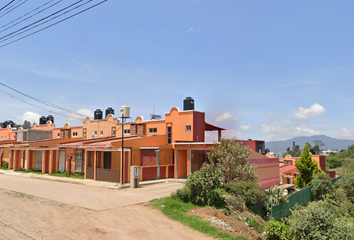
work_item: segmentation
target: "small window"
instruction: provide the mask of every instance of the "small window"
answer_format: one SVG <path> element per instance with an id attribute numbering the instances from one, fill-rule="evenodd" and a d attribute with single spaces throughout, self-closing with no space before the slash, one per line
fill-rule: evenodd
<path id="1" fill-rule="evenodd" d="M 100 136 L 103 136 L 103 131 L 100 131 Z"/>
<path id="2" fill-rule="evenodd" d="M 130 129 L 124 129 L 124 134 L 130 134 Z"/>
<path id="3" fill-rule="evenodd" d="M 93 131 L 92 134 L 93 138 L 95 136 L 97 136 L 97 131 Z"/>
<path id="4" fill-rule="evenodd" d="M 60 133 L 57 133 L 57 138 L 60 138 Z"/>
<path id="5" fill-rule="evenodd" d="M 149 133 L 157 133 L 157 128 L 149 128 Z"/>
<path id="6" fill-rule="evenodd" d="M 77 132 L 73 132 L 73 137 L 77 137 L 78 135 L 78 133 Z"/>
<path id="7" fill-rule="evenodd" d="M 191 131 L 191 125 L 187 125 L 186 128 L 187 133 L 189 131 Z"/>

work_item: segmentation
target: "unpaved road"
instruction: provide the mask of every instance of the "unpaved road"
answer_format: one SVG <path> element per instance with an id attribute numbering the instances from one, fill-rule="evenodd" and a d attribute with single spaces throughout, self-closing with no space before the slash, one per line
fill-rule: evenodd
<path id="1" fill-rule="evenodd" d="M 109 190 L 96 188 L 92 189 L 85 186 L 61 183 L 63 189 L 59 189 L 58 201 L 54 200 L 55 196 L 55 189 L 49 190 L 51 186 L 54 186 L 59 183 L 41 180 L 31 181 L 25 178 L 0 175 L 0 239 L 165 239 L 211 239 L 202 234 L 166 217 L 159 211 L 146 206 L 141 201 L 152 196 L 151 192 L 161 192 L 163 187 L 170 191 L 178 186 L 160 184 L 148 186 L 141 189 L 127 190 Z M 44 184 L 50 198 L 46 198 L 42 190 L 34 188 L 38 183 L 39 187 Z M 117 207 L 112 203 L 113 199 L 119 199 L 119 195 L 126 198 Z M 94 209 L 103 197 L 105 206 L 101 209 Z M 85 198 L 83 207 L 79 206 L 80 193 Z M 19 188 L 26 189 L 26 185 L 32 185 L 25 191 L 15 191 Z M 90 196 L 93 200 L 92 209 L 88 208 L 90 201 Z M 68 199 L 62 196 L 70 192 Z M 76 195 L 71 191 L 80 190 Z M 31 191 L 36 194 L 21 193 Z M 144 192 L 148 197 L 144 198 Z M 141 200 L 135 198 L 140 196 Z"/>

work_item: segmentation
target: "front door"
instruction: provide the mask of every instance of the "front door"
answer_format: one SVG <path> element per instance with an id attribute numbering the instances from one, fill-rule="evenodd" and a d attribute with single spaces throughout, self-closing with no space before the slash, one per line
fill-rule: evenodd
<path id="1" fill-rule="evenodd" d="M 65 151 L 60 151 L 59 160 L 59 169 L 60 173 L 66 172 L 65 171 Z"/>

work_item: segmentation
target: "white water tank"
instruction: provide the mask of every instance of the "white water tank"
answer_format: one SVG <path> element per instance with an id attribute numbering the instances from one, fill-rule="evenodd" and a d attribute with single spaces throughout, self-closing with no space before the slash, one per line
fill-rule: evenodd
<path id="1" fill-rule="evenodd" d="M 120 117 L 123 117 L 123 113 L 124 114 L 124 118 L 130 118 L 130 107 L 126 105 L 122 105 L 124 106 L 121 106 L 120 111 Z"/>

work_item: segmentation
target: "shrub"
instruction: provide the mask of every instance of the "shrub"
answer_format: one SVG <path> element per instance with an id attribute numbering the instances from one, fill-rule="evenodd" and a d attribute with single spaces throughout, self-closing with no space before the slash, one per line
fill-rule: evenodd
<path id="1" fill-rule="evenodd" d="M 190 175 L 186 183 L 185 189 L 177 191 L 176 195 L 182 197 L 180 198 L 186 201 L 188 199 L 192 202 L 201 205 L 214 205 L 219 204 L 223 201 L 221 195 L 215 190 L 221 186 L 220 180 L 221 176 L 221 173 L 217 171 L 209 164 L 205 163 L 200 170 L 195 172 Z"/>
<path id="2" fill-rule="evenodd" d="M 288 196 L 284 194 L 284 190 L 283 187 L 279 187 L 275 185 L 270 188 L 266 190 L 267 195 L 265 196 L 264 207 L 266 208 L 267 214 L 268 216 L 270 212 L 272 205 L 277 205 L 283 203 L 288 202 Z"/>
<path id="3" fill-rule="evenodd" d="M 257 177 L 254 172 L 255 172 L 256 166 L 252 164 L 249 164 L 249 156 L 251 149 L 245 146 L 243 146 L 242 142 L 236 142 L 236 139 L 227 139 L 223 138 L 220 144 L 216 144 L 212 147 L 208 153 L 208 160 L 215 168 L 222 172 L 222 179 L 224 183 L 226 183 L 234 179 L 245 180 L 251 180 L 249 181 L 257 180 Z"/>
<path id="4" fill-rule="evenodd" d="M 334 212 L 332 208 L 328 208 L 328 205 L 322 202 L 313 202 L 307 207 L 301 207 L 297 206 L 290 217 L 289 216 L 290 227 L 297 239 L 334 239 L 332 240 L 341 239 L 351 239 L 352 234 L 352 230 L 346 221 L 342 220 L 338 214 Z"/>
<path id="5" fill-rule="evenodd" d="M 241 198 L 245 201 L 247 205 L 252 205 L 259 201 L 262 201 L 264 197 L 265 193 L 261 190 L 261 187 L 259 183 L 255 181 L 245 181 L 235 179 L 225 184 L 225 187 L 227 191 Z"/>
<path id="6" fill-rule="evenodd" d="M 256 218 L 252 217 L 248 219 L 247 222 L 248 225 L 253 228 L 256 232 L 261 233 L 265 230 L 264 229 L 261 225 L 257 220 Z"/>
<path id="7" fill-rule="evenodd" d="M 333 185 L 331 181 L 331 179 L 329 175 L 323 172 L 320 172 L 316 174 L 312 181 L 312 189 L 311 187 L 312 198 L 315 200 L 323 200 L 326 193 L 329 193 L 333 191 L 334 190 Z"/>
<path id="8" fill-rule="evenodd" d="M 2 161 L 2 168 L 4 168 L 8 169 L 8 162 L 4 161 Z"/>
<path id="9" fill-rule="evenodd" d="M 354 203 L 354 172 L 350 171 L 343 171 L 341 179 L 336 183 L 336 186 L 342 188 L 345 194 L 349 201 L 352 201 L 350 202 Z"/>
<path id="10" fill-rule="evenodd" d="M 283 222 L 279 222 L 271 218 L 266 224 L 266 238 L 270 240 L 286 240 L 291 239 L 293 238 L 293 234 L 289 226 L 287 225 Z"/>

